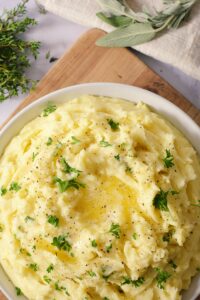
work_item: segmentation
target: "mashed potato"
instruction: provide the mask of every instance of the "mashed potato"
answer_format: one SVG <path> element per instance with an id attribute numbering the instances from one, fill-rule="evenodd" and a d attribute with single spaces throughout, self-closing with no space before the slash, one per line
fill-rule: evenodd
<path id="1" fill-rule="evenodd" d="M 181 290 L 188 288 L 192 277 L 200 270 L 200 165 L 198 156 L 189 142 L 173 126 L 142 103 L 136 105 L 123 100 L 91 96 L 83 96 L 59 106 L 49 105 L 38 118 L 27 124 L 8 146 L 0 159 L 0 262 L 17 289 L 18 294 L 22 293 L 30 300 L 57 300 L 61 299 L 86 300 L 172 300 L 181 299 Z"/>

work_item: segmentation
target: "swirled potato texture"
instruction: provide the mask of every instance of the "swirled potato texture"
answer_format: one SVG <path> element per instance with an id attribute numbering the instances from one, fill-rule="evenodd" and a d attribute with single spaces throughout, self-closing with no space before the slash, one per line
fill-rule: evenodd
<path id="1" fill-rule="evenodd" d="M 124 100 L 86 95 L 67 102 L 57 107 L 51 104 L 35 119 L 26 125 L 17 136 L 13 138 L 5 150 L 0 160 L 0 262 L 16 288 L 18 294 L 22 293 L 30 300 L 58 300 L 62 299 L 87 300 L 174 300 L 181 299 L 181 291 L 188 288 L 192 277 L 200 270 L 200 165 L 197 153 L 184 136 L 167 121 L 142 103 L 136 105 Z"/>

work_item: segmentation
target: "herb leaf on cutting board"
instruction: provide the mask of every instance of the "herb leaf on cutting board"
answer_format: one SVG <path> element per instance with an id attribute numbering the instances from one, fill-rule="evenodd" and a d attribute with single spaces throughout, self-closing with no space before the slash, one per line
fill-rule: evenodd
<path id="1" fill-rule="evenodd" d="M 28 41 L 23 39 L 22 34 L 27 31 L 31 27 L 36 25 L 37 21 L 33 19 L 26 16 L 26 4 L 29 0 L 22 0 L 16 7 L 8 11 L 4 11 L 4 12 L 0 17 L 0 102 L 6 99 L 19 94 L 19 92 L 26 93 L 29 89 L 35 85 L 35 81 L 32 80 L 26 77 L 25 72 L 31 65 L 30 60 L 30 56 L 37 58 L 39 52 L 40 42 L 36 41 Z"/>
<path id="2" fill-rule="evenodd" d="M 163 0 L 164 5 L 163 10 L 156 12 L 154 16 L 148 12 L 140 12 L 136 13 L 129 7 L 125 0 L 95 0 L 99 3 L 103 10 L 103 12 L 97 13 L 97 17 L 101 19 L 102 21 L 111 25 L 118 28 L 96 41 L 97 46 L 110 47 L 124 47 L 133 46 L 147 42 L 151 40 L 160 32 L 165 31 L 171 28 L 178 28 L 190 13 L 192 6 L 199 0 Z"/>

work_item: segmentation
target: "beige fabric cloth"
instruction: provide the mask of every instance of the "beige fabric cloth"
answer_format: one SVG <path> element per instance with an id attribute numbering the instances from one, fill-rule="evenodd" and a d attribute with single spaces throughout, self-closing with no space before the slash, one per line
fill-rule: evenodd
<path id="1" fill-rule="evenodd" d="M 196 4 L 193 8 L 189 20 L 177 30 L 172 29 L 168 32 L 147 43 L 134 47 L 136 50 L 153 57 L 159 60 L 177 67 L 189 75 L 199 80 L 200 80 L 200 0 L 198 0 Z M 96 17 L 96 13 L 102 10 L 96 0 L 37 0 L 38 3 L 44 6 L 46 10 L 77 23 L 87 26 L 100 28 L 107 31 L 111 31 L 114 28 L 102 22 Z M 141 10 L 144 5 L 150 8 L 159 9 L 161 6 L 161 0 L 130 0 L 129 3 L 135 10 Z"/>

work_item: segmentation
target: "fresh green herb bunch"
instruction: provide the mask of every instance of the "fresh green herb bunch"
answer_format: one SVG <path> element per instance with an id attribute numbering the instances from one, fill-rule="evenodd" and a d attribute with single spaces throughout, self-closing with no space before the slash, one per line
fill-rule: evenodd
<path id="1" fill-rule="evenodd" d="M 149 41 L 153 39 L 156 35 L 158 33 L 164 30 L 172 28 L 178 28 L 182 22 L 189 14 L 192 7 L 198 0 L 163 0 L 164 7 L 162 11 L 158 11 L 155 15 L 152 15 L 148 12 L 141 12 L 137 13 L 132 10 L 128 5 L 125 0 L 95 0 L 99 3 L 103 10 L 103 12 L 96 13 L 98 17 L 105 22 L 118 28 L 97 41 L 97 45 L 107 47 L 127 47 L 136 45 L 144 43 Z"/>
<path id="2" fill-rule="evenodd" d="M 6 99 L 19 94 L 19 92 L 26 93 L 36 82 L 26 77 L 25 72 L 30 65 L 29 55 L 33 56 L 36 60 L 39 52 L 40 42 L 34 41 L 27 41 L 22 39 L 22 33 L 26 32 L 30 27 L 36 25 L 37 23 L 35 20 L 26 16 L 26 4 L 29 0 L 21 0 L 23 1 L 13 9 L 4 12 L 0 17 L 0 102 Z"/>

